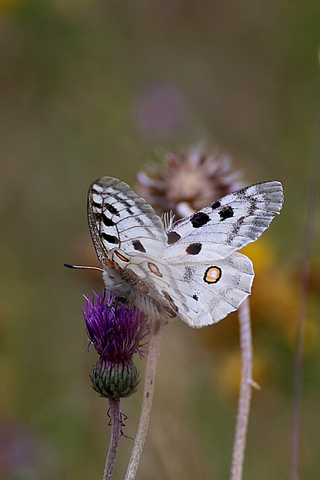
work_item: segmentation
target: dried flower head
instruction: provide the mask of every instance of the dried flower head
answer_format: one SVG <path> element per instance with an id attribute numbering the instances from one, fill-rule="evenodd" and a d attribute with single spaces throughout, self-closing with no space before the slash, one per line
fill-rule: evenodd
<path id="1" fill-rule="evenodd" d="M 137 176 L 139 192 L 149 203 L 163 212 L 172 211 L 177 219 L 190 215 L 215 200 L 244 186 L 240 180 L 240 173 L 232 170 L 230 158 L 224 154 L 209 154 L 201 147 L 196 147 L 176 154 L 170 151 L 166 153 L 164 163 L 160 165 L 154 164 L 148 167 L 143 171 L 138 172 Z"/>
<path id="2" fill-rule="evenodd" d="M 123 303 L 110 292 L 102 292 L 98 294 L 94 293 L 92 301 L 85 295 L 86 305 L 83 309 L 83 314 L 89 338 L 100 357 L 93 369 L 91 377 L 92 386 L 101 396 L 118 399 L 122 397 L 127 397 L 136 391 L 139 381 L 137 368 L 133 362 L 132 357 L 137 352 L 141 358 L 146 352 L 146 340 L 151 330 L 147 316 L 135 307 L 131 307 Z"/>

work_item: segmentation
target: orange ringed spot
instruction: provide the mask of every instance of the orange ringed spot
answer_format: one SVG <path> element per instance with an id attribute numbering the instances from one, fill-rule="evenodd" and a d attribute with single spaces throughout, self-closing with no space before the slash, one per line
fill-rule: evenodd
<path id="1" fill-rule="evenodd" d="M 118 251 L 116 249 L 115 254 L 120 260 L 124 262 L 129 262 L 129 259 L 123 255 Z"/>
<path id="2" fill-rule="evenodd" d="M 204 281 L 207 283 L 217 283 L 220 279 L 222 275 L 222 271 L 220 267 L 214 266 L 210 266 L 206 271 L 204 275 Z"/>
<path id="3" fill-rule="evenodd" d="M 163 276 L 159 270 L 159 269 L 156 264 L 152 263 L 153 262 L 148 262 L 148 267 L 150 271 L 159 277 L 162 277 Z"/>

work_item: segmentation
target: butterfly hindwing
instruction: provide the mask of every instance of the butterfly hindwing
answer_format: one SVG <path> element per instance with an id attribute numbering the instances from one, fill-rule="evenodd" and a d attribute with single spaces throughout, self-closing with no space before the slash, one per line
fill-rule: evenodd
<path id="1" fill-rule="evenodd" d="M 147 285 L 152 293 L 153 298 L 157 298 L 159 303 L 164 300 L 167 305 L 169 304 L 172 311 L 175 315 L 187 318 L 197 316 L 199 309 L 199 304 L 189 283 L 185 281 L 182 270 L 169 265 L 160 258 L 142 255 L 135 255 L 131 260 L 130 268 L 137 273 L 140 268 L 139 277 L 144 278 Z"/>
<path id="2" fill-rule="evenodd" d="M 250 294 L 254 273 L 252 263 L 246 256 L 237 252 L 235 252 L 224 259 L 220 259 L 206 264 L 193 264 L 185 265 L 180 264 L 175 267 L 183 272 L 183 277 L 198 297 L 199 305 L 203 308 L 205 312 L 210 311 L 210 316 L 204 316 L 201 311 L 195 316 L 184 320 L 193 327 L 199 327 L 217 322 L 223 318 L 229 313 L 237 309 L 245 298 Z"/>

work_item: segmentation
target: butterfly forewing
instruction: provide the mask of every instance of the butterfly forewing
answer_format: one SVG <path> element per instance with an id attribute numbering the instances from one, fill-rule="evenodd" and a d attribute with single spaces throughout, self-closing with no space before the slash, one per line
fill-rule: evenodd
<path id="1" fill-rule="evenodd" d="M 120 248 L 124 251 L 130 254 L 139 253 L 148 253 L 151 255 L 161 255 L 165 248 L 166 237 L 162 223 L 160 219 L 155 213 L 151 206 L 147 204 L 144 200 L 134 193 L 127 184 L 111 177 L 104 177 L 92 184 L 89 190 L 88 197 L 88 216 L 89 226 L 95 247 L 99 258 L 102 264 L 109 251 L 114 248 Z"/>
<path id="2" fill-rule="evenodd" d="M 194 263 L 205 262 L 212 258 L 221 260 L 234 251 L 257 239 L 270 224 L 276 213 L 280 212 L 283 201 L 283 195 L 282 186 L 278 181 L 260 183 L 244 188 L 219 199 L 193 215 L 177 222 L 167 231 L 168 239 L 168 246 L 164 255 L 166 259 L 174 264 L 189 262 Z"/>

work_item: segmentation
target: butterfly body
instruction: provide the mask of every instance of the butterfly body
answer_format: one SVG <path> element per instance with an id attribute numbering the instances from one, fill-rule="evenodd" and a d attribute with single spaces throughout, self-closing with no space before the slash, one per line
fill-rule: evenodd
<path id="1" fill-rule="evenodd" d="M 250 292 L 254 274 L 251 261 L 236 250 L 253 241 L 268 227 L 275 214 L 280 212 L 283 200 L 282 188 L 280 182 L 266 182 L 242 189 L 218 200 L 187 218 L 165 227 L 150 205 L 123 182 L 111 177 L 104 177 L 90 185 L 88 196 L 88 218 L 90 231 L 98 257 L 103 267 L 103 278 L 107 289 L 111 290 L 116 296 L 124 298 L 155 319 L 164 319 L 179 316 L 190 325 L 197 327 L 215 323 L 237 308 Z"/>

